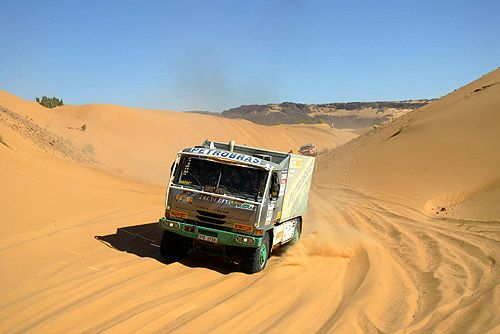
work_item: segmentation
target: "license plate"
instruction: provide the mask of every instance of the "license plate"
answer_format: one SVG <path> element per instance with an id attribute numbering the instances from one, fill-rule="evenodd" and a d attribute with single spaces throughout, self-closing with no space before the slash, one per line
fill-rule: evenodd
<path id="1" fill-rule="evenodd" d="M 214 243 L 216 243 L 218 242 L 218 238 L 210 236 L 207 236 L 202 234 L 198 234 L 198 237 L 196 237 L 200 240 L 206 241 Z"/>

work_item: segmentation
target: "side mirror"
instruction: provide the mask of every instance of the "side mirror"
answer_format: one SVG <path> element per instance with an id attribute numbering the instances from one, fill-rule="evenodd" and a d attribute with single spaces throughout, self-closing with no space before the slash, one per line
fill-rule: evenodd
<path id="1" fill-rule="evenodd" d="M 277 183 L 273 183 L 271 187 L 271 198 L 278 198 L 280 187 L 281 186 Z"/>

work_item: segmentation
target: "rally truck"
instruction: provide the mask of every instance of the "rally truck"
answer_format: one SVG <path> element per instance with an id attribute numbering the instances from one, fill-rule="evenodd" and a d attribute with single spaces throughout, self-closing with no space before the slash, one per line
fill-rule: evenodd
<path id="1" fill-rule="evenodd" d="M 259 272 L 264 269 L 272 250 L 282 245 L 296 243 L 300 238 L 303 224 L 302 216 L 306 213 L 315 157 L 306 156 L 238 145 L 233 141 L 226 143 L 212 142 L 207 140 L 202 145 L 184 149 L 178 153 L 172 167 L 165 200 L 166 208 L 164 217 L 159 220 L 159 224 L 163 231 L 160 252 L 163 257 L 171 261 L 178 261 L 191 252 L 196 250 L 215 252 L 231 259 L 240 264 L 243 271 L 249 273 Z"/>

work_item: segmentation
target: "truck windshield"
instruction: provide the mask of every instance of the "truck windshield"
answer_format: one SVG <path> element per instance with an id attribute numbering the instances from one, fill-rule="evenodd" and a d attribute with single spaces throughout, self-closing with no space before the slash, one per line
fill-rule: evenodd
<path id="1" fill-rule="evenodd" d="M 249 200 L 259 201 L 263 196 L 268 172 L 262 169 L 241 166 L 223 163 L 215 161 L 193 157 L 183 156 L 180 160 L 179 165 L 175 173 L 174 182 L 179 185 L 216 193 L 229 195 Z"/>

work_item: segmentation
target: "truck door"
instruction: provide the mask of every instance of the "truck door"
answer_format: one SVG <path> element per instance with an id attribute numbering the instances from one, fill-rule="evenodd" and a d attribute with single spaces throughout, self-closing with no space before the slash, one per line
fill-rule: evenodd
<path id="1" fill-rule="evenodd" d="M 274 171 L 271 176 L 271 180 L 269 192 L 269 200 L 267 208 L 266 216 L 265 225 L 273 224 L 281 218 L 281 209 L 283 200 L 284 190 L 284 185 L 281 181 L 281 171 Z"/>

